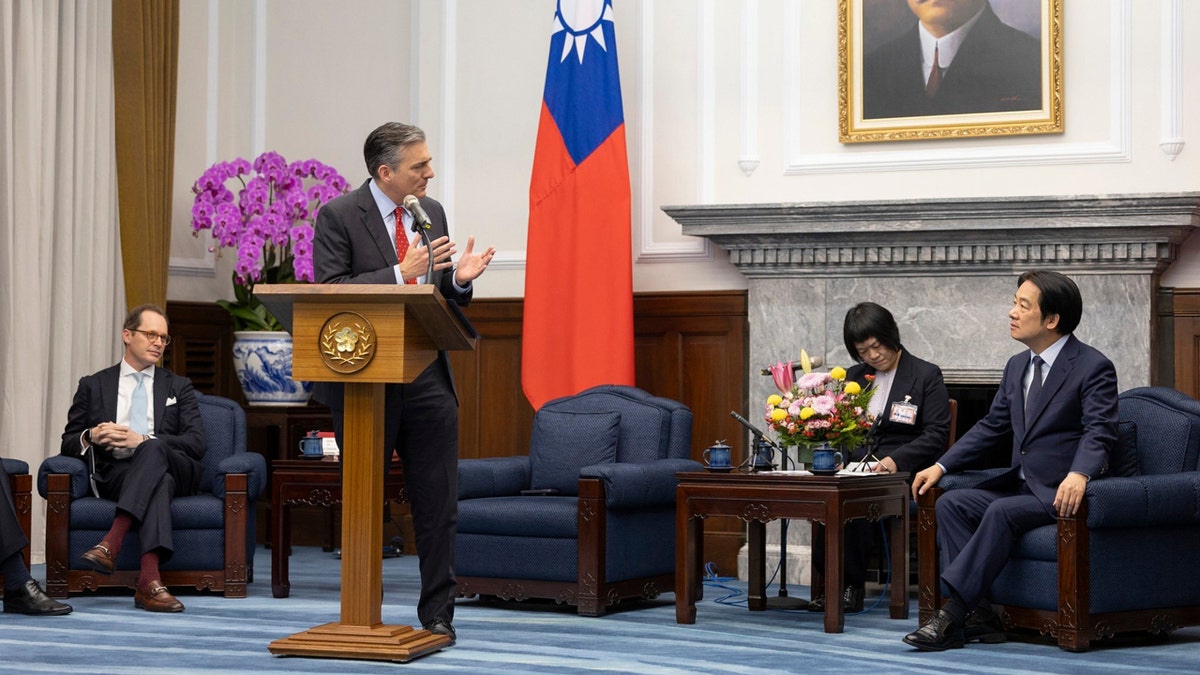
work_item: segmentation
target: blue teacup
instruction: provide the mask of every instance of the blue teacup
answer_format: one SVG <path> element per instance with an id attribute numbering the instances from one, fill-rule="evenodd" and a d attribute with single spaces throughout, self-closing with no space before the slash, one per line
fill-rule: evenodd
<path id="1" fill-rule="evenodd" d="M 717 470 L 731 469 L 731 450 L 729 446 L 719 443 L 704 450 L 703 457 L 707 468 Z"/>
<path id="2" fill-rule="evenodd" d="M 323 439 L 315 436 L 306 436 L 299 441 L 299 448 L 304 458 L 315 459 L 323 457 Z"/>
<path id="3" fill-rule="evenodd" d="M 815 472 L 823 472 L 828 473 L 836 471 L 842 462 L 842 453 L 829 450 L 817 450 L 813 452 L 812 470 Z"/>
<path id="4" fill-rule="evenodd" d="M 762 439 L 758 439 L 753 456 L 752 470 L 757 471 L 774 470 L 774 449 L 769 443 Z"/>

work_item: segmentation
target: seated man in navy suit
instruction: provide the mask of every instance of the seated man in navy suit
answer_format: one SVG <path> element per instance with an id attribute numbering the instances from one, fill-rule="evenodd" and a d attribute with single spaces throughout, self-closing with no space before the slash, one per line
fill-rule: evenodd
<path id="1" fill-rule="evenodd" d="M 56 601 L 49 597 L 31 576 L 25 565 L 22 552 L 28 541 L 18 521 L 11 489 L 9 475 L 0 463 L 0 574 L 4 579 L 3 612 L 33 615 L 65 615 L 73 611 L 71 606 Z"/>
<path id="2" fill-rule="evenodd" d="M 926 652 L 962 647 L 967 640 L 1003 641 L 1004 636 L 984 596 L 1005 565 L 1014 544 L 1023 533 L 1077 512 L 1088 481 L 1106 472 L 1110 449 L 1117 438 L 1118 410 L 1117 378 L 1113 362 L 1072 335 L 1082 315 L 1082 300 L 1075 282 L 1060 273 L 1037 270 L 1022 274 L 1009 318 L 1011 336 L 1029 348 L 1008 360 L 997 394 L 987 415 L 947 451 L 937 463 L 915 475 L 912 487 L 914 498 L 939 482 L 943 475 L 964 470 L 980 462 L 1011 433 L 1011 470 L 974 488 L 949 491 L 936 502 L 937 536 L 942 562 L 941 579 L 949 600 L 924 625 L 904 638 L 904 642 Z"/>
<path id="3" fill-rule="evenodd" d="M 120 363 L 81 379 L 69 412 L 61 447 L 61 454 L 86 458 L 100 497 L 117 502 L 116 515 L 109 533 L 83 555 L 83 563 L 103 574 L 113 573 L 123 540 L 131 527 L 136 527 L 141 548 L 140 571 L 134 598 L 136 608 L 154 612 L 180 612 L 185 608 L 162 584 L 158 566 L 173 553 L 171 498 L 195 493 L 199 488 L 205 444 L 202 420 L 191 381 L 156 366 L 170 340 L 165 312 L 153 305 L 142 305 L 130 311 L 123 326 L 124 357 Z"/>

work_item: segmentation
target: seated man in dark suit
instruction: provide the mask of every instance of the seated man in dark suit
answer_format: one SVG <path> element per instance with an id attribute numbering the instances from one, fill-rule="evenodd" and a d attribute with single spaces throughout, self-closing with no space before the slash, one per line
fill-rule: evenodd
<path id="1" fill-rule="evenodd" d="M 20 526 L 15 510 L 9 475 L 0 462 L 0 573 L 4 578 L 3 613 L 18 613 L 30 615 L 64 615 L 72 612 L 72 606 L 52 600 L 26 570 L 21 550 L 29 543 Z"/>
<path id="2" fill-rule="evenodd" d="M 159 566 L 173 551 L 170 499 L 195 493 L 201 480 L 205 443 L 199 406 L 190 381 L 156 366 L 170 340 L 165 312 L 150 304 L 134 308 L 125 319 L 122 336 L 126 348 L 121 363 L 81 379 L 69 412 L 61 448 L 62 455 L 85 457 L 93 467 L 93 477 L 100 497 L 117 502 L 117 511 L 110 531 L 82 556 L 85 564 L 103 574 L 113 573 L 123 540 L 131 527 L 136 526 L 141 547 L 140 572 L 135 596 L 135 607 L 155 612 L 180 612 L 185 608 L 160 582 Z"/>
<path id="3" fill-rule="evenodd" d="M 1021 534 L 1078 511 L 1087 482 L 1106 472 L 1110 449 L 1117 438 L 1118 408 L 1117 376 L 1113 362 L 1072 335 L 1082 315 L 1082 300 L 1075 282 L 1060 273 L 1038 270 L 1022 274 L 1010 316 L 1010 335 L 1030 348 L 1010 358 L 988 414 L 948 450 L 937 463 L 913 477 L 913 498 L 937 484 L 943 475 L 979 465 L 1011 433 L 1011 470 L 974 488 L 949 491 L 936 502 L 937 537 L 942 563 L 941 579 L 949 600 L 919 629 L 905 637 L 904 642 L 926 652 L 962 647 L 967 640 L 1003 641 L 1004 636 L 984 597 L 1008 560 L 1011 549 Z"/>

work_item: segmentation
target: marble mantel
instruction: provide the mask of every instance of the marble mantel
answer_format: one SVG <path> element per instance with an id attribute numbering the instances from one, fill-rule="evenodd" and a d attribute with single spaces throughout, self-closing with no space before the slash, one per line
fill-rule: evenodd
<path id="1" fill-rule="evenodd" d="M 707 238 L 728 252 L 731 261 L 749 279 L 750 350 L 751 372 L 774 361 L 795 359 L 801 347 L 833 364 L 850 364 L 840 336 L 844 311 L 860 300 L 874 300 L 894 312 L 909 350 L 941 365 L 951 383 L 998 383 L 1001 365 L 1021 347 L 1008 337 L 1006 316 L 1020 271 L 1036 268 L 1054 269 L 1072 275 L 1084 294 L 1085 312 L 1078 334 L 1115 359 L 1123 388 L 1150 383 L 1154 308 L 1158 275 L 1175 259 L 1180 244 L 1200 222 L 1200 192 L 1161 194 L 720 205 L 668 206 L 663 210 L 681 224 L 684 234 Z M 751 378 L 751 403 L 770 393 L 764 378 Z"/>
<path id="2" fill-rule="evenodd" d="M 906 350 L 940 365 L 949 385 L 989 385 L 998 383 L 1005 360 L 1023 348 L 1009 337 L 1007 316 L 1020 272 L 1040 267 L 1068 273 L 1080 287 L 1085 311 L 1076 335 L 1108 355 L 1116 363 L 1120 389 L 1151 384 L 1156 360 L 1155 311 L 1159 274 L 1176 258 L 1180 245 L 1200 222 L 1200 192 L 1161 194 L 672 206 L 663 207 L 687 235 L 705 237 L 728 252 L 730 260 L 747 279 L 750 344 L 748 417 L 757 421 L 764 400 L 775 390 L 770 378 L 755 374 L 770 363 L 797 359 L 801 347 L 830 365 L 852 365 L 841 336 L 844 313 L 857 302 L 870 299 L 894 312 Z M 810 562 L 809 527 L 795 527 L 788 532 L 788 583 L 807 584 Z M 778 527 L 768 530 L 768 566 L 778 563 Z M 739 563 L 739 575 L 745 578 L 745 557 Z"/>

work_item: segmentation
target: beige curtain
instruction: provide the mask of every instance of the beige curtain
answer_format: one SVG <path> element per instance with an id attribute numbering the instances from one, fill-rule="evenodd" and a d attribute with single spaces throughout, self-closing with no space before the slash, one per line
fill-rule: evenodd
<path id="1" fill-rule="evenodd" d="M 127 305 L 132 307 L 149 301 L 165 307 L 167 291 L 173 182 L 176 90 L 179 34 L 179 0 L 112 0 L 112 33 L 117 152 L 117 172 L 120 213 L 120 225 Z"/>
<path id="2" fill-rule="evenodd" d="M 44 457 L 58 453 L 59 441 L 79 376 L 115 363 L 119 357 L 119 321 L 125 310 L 118 239 L 113 124 L 111 14 L 104 0 L 0 0 L 0 454 L 25 460 L 35 472 Z M 33 499 L 33 558 L 41 562 L 44 552 L 44 500 Z"/>

